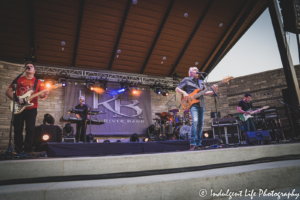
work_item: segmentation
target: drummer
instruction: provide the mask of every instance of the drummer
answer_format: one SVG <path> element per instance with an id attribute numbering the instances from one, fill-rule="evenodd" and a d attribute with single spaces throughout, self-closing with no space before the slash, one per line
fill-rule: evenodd
<path id="1" fill-rule="evenodd" d="M 174 119 L 175 117 L 174 122 L 174 124 L 176 128 L 180 126 L 181 124 L 179 123 L 182 123 L 182 118 L 179 114 L 179 112 L 175 112 L 177 113 L 174 113 Z"/>

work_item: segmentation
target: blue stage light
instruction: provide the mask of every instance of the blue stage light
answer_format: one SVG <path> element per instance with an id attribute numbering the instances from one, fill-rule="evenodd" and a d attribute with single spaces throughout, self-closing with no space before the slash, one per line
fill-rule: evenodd
<path id="1" fill-rule="evenodd" d="M 119 93 L 125 92 L 125 88 L 121 88 L 123 89 L 119 89 L 118 92 Z"/>

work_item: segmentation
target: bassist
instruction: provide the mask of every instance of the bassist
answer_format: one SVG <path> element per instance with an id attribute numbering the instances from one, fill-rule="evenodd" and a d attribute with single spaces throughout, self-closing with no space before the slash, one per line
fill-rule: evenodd
<path id="1" fill-rule="evenodd" d="M 204 99 L 203 95 L 199 97 L 200 102 L 196 103 L 193 104 L 190 109 L 192 118 L 193 120 L 191 129 L 190 150 L 194 150 L 195 148 L 200 149 L 201 149 L 202 137 L 203 128 L 204 116 L 205 108 Z M 205 85 L 204 81 L 203 81 L 198 78 L 198 68 L 196 67 L 190 67 L 188 74 L 189 74 L 189 77 L 184 78 L 179 84 L 176 89 L 176 93 L 177 92 L 183 95 L 186 99 L 190 98 L 189 95 L 190 94 L 194 92 L 194 90 L 199 89 L 203 90 L 205 89 Z M 213 91 L 209 91 L 204 94 L 206 95 L 210 95 L 214 94 Z M 215 85 L 213 87 L 216 92 L 218 91 L 218 87 L 219 86 Z"/>
<path id="2" fill-rule="evenodd" d="M 243 100 L 240 101 L 237 107 L 237 112 L 243 114 L 251 114 L 251 110 L 250 103 L 249 103 L 251 99 L 251 95 L 247 93 L 246 95 L 245 93 Z M 244 128 L 244 132 L 256 131 L 256 129 L 252 118 L 248 118 L 243 124 Z"/>
<path id="3" fill-rule="evenodd" d="M 32 148 L 34 133 L 36 119 L 38 102 L 38 98 L 36 97 L 32 99 L 33 106 L 27 107 L 22 113 L 14 115 L 14 137 L 15 151 L 20 154 L 23 150 L 23 144 L 24 146 L 24 152 L 31 152 Z M 20 96 L 33 89 L 35 84 L 36 83 L 36 89 L 33 93 L 44 90 L 43 82 L 39 80 L 36 82 L 36 77 L 34 76 L 36 68 L 34 63 L 30 61 L 27 61 L 24 66 L 28 68 L 25 72 L 25 76 L 20 77 L 17 81 L 16 96 Z M 6 91 L 5 95 L 12 100 L 13 99 L 13 95 L 12 82 Z M 42 100 L 46 99 L 50 91 L 46 91 L 39 96 Z M 23 135 L 22 135 L 24 124 L 25 120 L 25 130 L 26 132 L 24 144 L 23 143 Z M 22 105 L 23 99 L 17 98 L 17 102 Z"/>

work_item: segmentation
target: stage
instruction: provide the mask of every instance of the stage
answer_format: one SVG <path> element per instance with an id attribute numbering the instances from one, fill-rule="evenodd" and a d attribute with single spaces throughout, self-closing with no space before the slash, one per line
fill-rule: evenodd
<path id="1" fill-rule="evenodd" d="M 217 191 L 230 189 L 230 191 L 250 190 L 260 188 L 270 190 L 288 188 L 290 192 L 295 188 L 299 188 L 300 155 L 299 157 L 300 146 L 299 142 L 289 144 L 266 145 L 219 149 L 212 149 L 197 151 L 184 151 L 144 154 L 105 156 L 50 158 L 0 161 L 0 195 L 5 199 L 59 199 L 63 197 L 69 199 L 175 199 L 199 199 L 199 190 L 204 189 Z M 68 144 L 72 146 L 83 147 L 89 144 Z M 212 199 L 211 195 L 202 199 Z M 157 142 L 156 145 L 165 142 Z"/>
<path id="2" fill-rule="evenodd" d="M 61 143 L 53 142 L 49 142 L 41 145 L 34 150 L 37 152 L 45 151 L 48 157 L 60 157 L 83 156 L 95 156 L 118 155 L 134 154 L 151 153 L 169 152 L 180 151 L 184 151 L 189 150 L 190 146 L 188 140 L 173 140 L 169 141 L 165 141 L 143 142 L 132 142 L 122 143 L 118 142 L 114 143 L 71 143 L 59 142 Z M 209 146 L 218 144 L 218 139 L 202 139 L 202 146 Z"/>

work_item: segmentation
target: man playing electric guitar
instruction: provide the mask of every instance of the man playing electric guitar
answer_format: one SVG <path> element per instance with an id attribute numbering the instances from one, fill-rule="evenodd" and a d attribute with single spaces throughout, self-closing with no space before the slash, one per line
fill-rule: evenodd
<path id="1" fill-rule="evenodd" d="M 199 97 L 200 102 L 195 103 L 190 107 L 191 115 L 193 120 L 191 130 L 190 146 L 190 150 L 194 150 L 196 147 L 201 150 L 202 136 L 203 128 L 204 116 L 205 108 L 204 99 L 203 95 Z M 177 92 L 183 95 L 186 100 L 190 98 L 189 94 L 193 93 L 195 89 L 199 89 L 204 90 L 206 87 L 204 81 L 198 79 L 198 68 L 196 67 L 190 67 L 188 74 L 189 74 L 189 77 L 184 78 L 179 84 L 176 89 L 176 93 Z M 213 91 L 209 91 L 204 94 L 206 95 L 210 95 L 214 94 Z M 215 85 L 213 87 L 216 92 L 218 91 L 218 87 L 219 86 Z"/>
<path id="2" fill-rule="evenodd" d="M 247 114 L 249 115 L 251 114 L 251 110 L 250 105 L 249 103 L 251 99 L 251 95 L 247 93 L 246 95 L 245 93 L 243 100 L 239 102 L 238 106 L 237 107 L 237 112 L 238 112 L 240 117 L 244 123 L 243 122 L 244 128 L 244 132 L 255 131 L 256 131 L 256 129 L 252 118 L 250 117 L 247 119 L 243 119 L 243 114 Z M 240 115 L 241 113 L 242 115 Z"/>
<path id="3" fill-rule="evenodd" d="M 26 108 L 22 113 L 14 115 L 14 136 L 15 150 L 18 154 L 22 152 L 23 144 L 23 135 L 22 135 L 24 124 L 24 120 L 26 125 L 25 131 L 26 129 L 26 134 L 24 144 L 24 152 L 31 152 L 32 148 L 34 133 L 36 119 L 38 102 L 38 97 L 34 97 L 31 102 L 35 105 Z M 17 81 L 16 96 L 20 96 L 33 89 L 37 78 L 34 77 L 36 67 L 34 63 L 30 61 L 27 61 L 24 66 L 28 68 L 25 72 L 25 76 L 20 77 Z M 13 95 L 12 82 L 6 91 L 5 95 L 12 100 L 13 99 Z M 44 90 L 44 87 L 42 81 L 38 80 L 36 85 L 36 89 L 34 93 Z M 38 96 L 43 100 L 46 99 L 50 91 L 46 91 Z M 24 102 L 22 98 L 16 98 L 20 105 Z"/>

